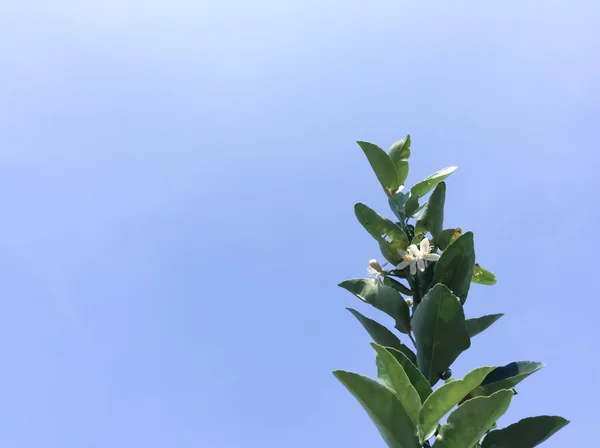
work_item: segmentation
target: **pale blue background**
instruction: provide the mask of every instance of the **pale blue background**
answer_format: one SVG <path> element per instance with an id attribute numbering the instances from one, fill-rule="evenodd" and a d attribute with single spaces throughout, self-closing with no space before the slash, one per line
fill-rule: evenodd
<path id="1" fill-rule="evenodd" d="M 392 1 L 214 1 L 61 0 L 55 2 L 4 0 L 0 17 L 0 291 L 0 445 L 9 448 L 251 447 L 266 448 L 384 446 L 369 419 L 329 371 L 340 367 L 374 376 L 373 354 L 366 334 L 344 307 L 351 306 L 390 322 L 335 286 L 342 279 L 364 275 L 368 258 L 379 256 L 376 245 L 354 219 L 352 207 L 359 200 L 389 215 L 381 190 L 354 140 L 369 140 L 386 147 L 409 131 L 414 139 L 410 184 L 445 166 L 456 164 L 460 169 L 449 179 L 446 224 L 475 231 L 478 260 L 497 274 L 500 282 L 493 288 L 474 286 L 466 309 L 469 317 L 504 311 L 508 314 L 475 343 L 453 368 L 457 376 L 477 366 L 529 359 L 547 362 L 548 367 L 525 382 L 501 426 L 529 415 L 562 414 L 573 422 L 544 447 L 569 447 L 594 430 L 597 413 L 598 339 L 597 243 L 600 82 L 600 7 L 596 1 L 422 2 Z"/>

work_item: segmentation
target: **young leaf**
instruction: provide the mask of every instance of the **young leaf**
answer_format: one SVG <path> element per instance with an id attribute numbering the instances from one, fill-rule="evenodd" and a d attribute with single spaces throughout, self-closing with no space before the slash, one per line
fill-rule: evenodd
<path id="1" fill-rule="evenodd" d="M 539 416 L 535 417 L 526 418 L 504 429 L 492 431 L 485 438 L 482 445 L 483 448 L 532 448 L 539 445 L 568 424 L 571 422 L 559 416 Z"/>
<path id="2" fill-rule="evenodd" d="M 365 279 L 353 279 L 344 281 L 338 285 L 352 293 L 364 302 L 368 303 L 387 314 L 395 320 L 397 329 L 407 335 L 410 331 L 410 312 L 408 306 L 403 298 L 394 288 L 387 286 L 378 284 L 374 279 L 367 278 Z"/>
<path id="3" fill-rule="evenodd" d="M 376 145 L 366 142 L 358 141 L 359 146 L 361 147 L 378 179 L 386 191 L 387 189 L 396 190 L 401 185 L 399 181 L 395 165 L 389 155 L 382 149 Z"/>
<path id="4" fill-rule="evenodd" d="M 470 340 L 466 327 L 463 309 L 458 300 L 447 287 L 441 284 L 436 284 L 426 295 L 414 312 L 411 323 L 416 337 L 417 355 L 417 362 L 419 369 L 433 386 L 440 379 L 440 375 L 449 367 L 462 352 L 470 347 Z"/>
<path id="5" fill-rule="evenodd" d="M 409 347 L 401 343 L 397 336 L 384 326 L 353 309 L 347 308 L 359 321 L 372 338 L 374 342 L 385 347 L 390 347 L 400 351 L 404 354 L 416 365 L 416 356 Z"/>
<path id="6" fill-rule="evenodd" d="M 420 218 L 417 222 L 415 228 L 415 234 L 421 233 L 423 234 L 429 231 L 435 240 L 442 230 L 443 225 L 446 184 L 441 181 L 435 189 L 429 199 Z"/>
<path id="7" fill-rule="evenodd" d="M 424 180 L 416 184 L 412 187 L 410 191 L 412 196 L 421 197 L 425 195 L 456 170 L 456 167 L 452 166 L 452 167 L 445 168 L 431 175 Z"/>
<path id="8" fill-rule="evenodd" d="M 411 191 L 406 201 L 405 208 L 405 215 L 407 218 L 413 216 L 417 211 L 421 209 L 422 206 L 419 206 L 419 200 L 418 202 L 419 196 L 414 195 Z"/>
<path id="9" fill-rule="evenodd" d="M 484 285 L 494 285 L 496 282 L 496 276 L 491 272 L 480 265 L 476 263 L 474 267 L 473 277 L 472 278 L 472 282 Z"/>
<path id="10" fill-rule="evenodd" d="M 397 360 L 394 355 L 385 348 L 372 342 L 372 345 L 377 354 L 376 361 L 378 372 L 378 380 L 396 394 L 403 407 L 415 426 L 418 424 L 421 407 L 421 400 L 416 390 L 413 386 L 407 374 L 400 363 Z"/>
<path id="11" fill-rule="evenodd" d="M 471 393 L 473 396 L 486 395 L 490 395 L 499 390 L 513 388 L 524 379 L 544 367 L 543 363 L 527 361 L 522 361 L 518 362 L 514 362 L 502 367 L 499 367 L 490 372 L 480 386 Z"/>
<path id="12" fill-rule="evenodd" d="M 510 404 L 513 394 L 511 390 L 502 390 L 490 396 L 474 398 L 466 402 L 460 406 L 453 412 L 449 416 L 446 423 L 441 426 L 440 431 L 436 439 L 435 448 L 474 448 L 481 438 L 506 411 Z"/>
<path id="13" fill-rule="evenodd" d="M 443 385 L 433 392 L 424 403 L 419 416 L 419 437 L 421 443 L 433 436 L 434 433 L 441 418 L 445 415 L 467 395 L 472 390 L 480 384 L 486 376 L 495 367 L 481 367 L 470 372 L 461 380 L 454 380 Z"/>
<path id="14" fill-rule="evenodd" d="M 473 237 L 473 232 L 468 232 L 462 235 L 443 252 L 440 258 L 435 264 L 434 279 L 434 283 L 441 283 L 445 285 L 459 297 L 463 305 L 466 301 L 472 278 L 475 261 L 475 255 Z"/>
<path id="15" fill-rule="evenodd" d="M 376 426 L 389 448 L 420 448 L 415 433 L 415 426 L 396 395 L 386 387 L 371 379 L 351 372 L 341 371 L 333 372 L 336 377 L 360 403 Z"/>
<path id="16" fill-rule="evenodd" d="M 418 369 L 416 365 L 416 358 L 414 362 L 404 353 L 391 347 L 385 348 L 393 355 L 403 368 L 410 380 L 413 386 L 419 395 L 422 403 L 432 394 L 432 388 L 427 380 Z"/>
<path id="17" fill-rule="evenodd" d="M 404 222 L 407 216 L 405 210 L 406 203 L 409 197 L 409 194 L 402 193 L 401 191 L 390 196 L 388 200 L 390 207 L 396 216 L 400 221 L 400 222 Z"/>
<path id="18" fill-rule="evenodd" d="M 500 318 L 504 315 L 503 313 L 487 315 L 478 318 L 466 319 L 466 326 L 470 337 L 472 338 L 488 328 Z"/>

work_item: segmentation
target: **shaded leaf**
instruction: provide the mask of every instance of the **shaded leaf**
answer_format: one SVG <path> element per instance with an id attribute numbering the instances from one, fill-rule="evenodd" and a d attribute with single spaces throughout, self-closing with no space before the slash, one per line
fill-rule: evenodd
<path id="1" fill-rule="evenodd" d="M 440 376 L 455 360 L 462 352 L 470 347 L 470 340 L 466 327 L 463 309 L 458 300 L 447 287 L 441 284 L 436 284 L 425 296 L 414 313 L 411 323 L 416 337 L 417 353 L 417 364 L 420 370 L 432 385 L 438 381 Z"/>
<path id="2" fill-rule="evenodd" d="M 414 215 L 420 208 L 419 203 L 419 197 L 415 195 L 411 194 L 409 194 L 408 198 L 405 205 L 405 215 L 406 217 L 410 217 Z"/>
<path id="3" fill-rule="evenodd" d="M 456 170 L 455 166 L 445 168 L 431 175 L 424 180 L 416 184 L 412 187 L 410 191 L 412 196 L 421 197 L 425 195 Z"/>
<path id="4" fill-rule="evenodd" d="M 359 146 L 361 147 L 378 179 L 385 189 L 397 190 L 400 185 L 395 165 L 389 155 L 382 149 L 376 145 L 368 142 L 358 141 Z"/>
<path id="5" fill-rule="evenodd" d="M 384 284 L 393 288 L 399 292 L 408 296 L 412 296 L 412 291 L 406 286 L 400 282 L 388 276 L 386 276 L 384 280 Z"/>
<path id="6" fill-rule="evenodd" d="M 494 285 L 497 280 L 495 275 L 490 271 L 484 268 L 480 264 L 475 264 L 473 273 L 472 282 L 484 285 Z"/>
<path id="7" fill-rule="evenodd" d="M 334 375 L 360 403 L 376 426 L 389 448 L 419 448 L 414 425 L 410 418 L 395 394 L 386 387 L 371 379 L 351 372 L 341 371 L 334 371 Z"/>
<path id="8" fill-rule="evenodd" d="M 494 369 L 485 379 L 480 386 L 473 391 L 472 395 L 476 396 L 481 395 L 489 395 L 499 390 L 513 388 L 524 379 L 544 367 L 543 363 L 527 361 L 521 361 L 508 364 L 505 366 Z"/>
<path id="9" fill-rule="evenodd" d="M 445 415 L 467 395 L 472 390 L 480 384 L 486 376 L 495 367 L 481 367 L 470 372 L 461 380 L 456 380 L 450 381 L 440 387 L 433 392 L 424 403 L 419 416 L 419 435 L 421 443 L 433 436 L 436 429 L 441 418 Z"/>
<path id="10" fill-rule="evenodd" d="M 505 314 L 501 313 L 498 314 L 486 315 L 478 318 L 466 319 L 466 326 L 470 337 L 472 338 L 488 328 L 500 318 Z"/>
<path id="11" fill-rule="evenodd" d="M 422 403 L 423 403 L 432 392 L 432 388 L 427 380 L 418 369 L 416 365 L 416 359 L 413 361 L 403 352 L 390 347 L 385 348 L 393 355 L 403 368 L 410 380 L 413 386 L 419 395 Z"/>
<path id="12" fill-rule="evenodd" d="M 435 189 L 429 199 L 415 227 L 415 234 L 430 232 L 434 239 L 441 233 L 443 225 L 446 188 L 446 184 L 441 181 Z"/>
<path id="13" fill-rule="evenodd" d="M 533 448 L 545 441 L 558 431 L 571 422 L 559 416 L 539 416 L 535 417 L 526 418 L 504 429 L 492 431 L 485 438 L 482 445 L 483 448 Z"/>
<path id="14" fill-rule="evenodd" d="M 442 250 L 446 250 L 448 246 L 456 240 L 462 233 L 461 228 L 455 228 L 453 229 L 446 229 L 441 232 L 434 241 L 434 245 Z"/>
<path id="15" fill-rule="evenodd" d="M 397 361 L 396 357 L 385 348 L 372 342 L 372 346 L 377 354 L 376 361 L 378 372 L 378 379 L 387 387 L 394 392 L 401 403 L 403 407 L 415 426 L 418 424 L 422 404 L 419 395 L 413 386 L 407 374 L 401 364 Z"/>
<path id="16" fill-rule="evenodd" d="M 510 404 L 513 394 L 510 390 L 502 390 L 490 396 L 474 398 L 464 403 L 451 413 L 446 422 L 441 427 L 435 443 L 434 448 L 471 448 L 475 447 L 481 438 L 506 411 Z"/>
<path id="17" fill-rule="evenodd" d="M 456 241 L 447 247 L 435 265 L 434 278 L 434 283 L 441 283 L 445 285 L 460 298 L 462 305 L 466 301 L 472 278 L 475 261 L 475 255 L 473 237 L 473 232 L 467 232 L 456 239 Z"/>
<path id="18" fill-rule="evenodd" d="M 403 297 L 394 288 L 387 286 L 378 284 L 378 282 L 370 278 L 354 279 L 344 281 L 337 285 L 352 293 L 364 302 L 368 303 L 387 314 L 394 319 L 398 330 L 406 334 L 410 333 L 410 310 Z"/>
<path id="19" fill-rule="evenodd" d="M 399 192 L 394 194 L 390 195 L 388 200 L 390 207 L 398 219 L 402 222 L 404 222 L 406 218 L 405 210 L 405 206 L 407 201 L 409 197 L 409 194 L 401 193 L 403 192 Z"/>

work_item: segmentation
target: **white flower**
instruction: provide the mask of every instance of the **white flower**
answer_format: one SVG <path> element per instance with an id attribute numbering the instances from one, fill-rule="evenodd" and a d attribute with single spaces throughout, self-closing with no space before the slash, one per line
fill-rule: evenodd
<path id="1" fill-rule="evenodd" d="M 399 250 L 397 251 L 402 258 L 402 262 L 395 268 L 399 270 L 409 267 L 411 275 L 415 275 L 417 266 L 422 273 L 427 266 L 427 262 L 436 261 L 441 257 L 437 254 L 431 253 L 431 247 L 428 239 L 424 238 L 420 243 L 419 247 L 413 244 L 408 247 L 407 251 Z"/>
<path id="2" fill-rule="evenodd" d="M 383 285 L 384 278 L 387 272 L 381 267 L 377 260 L 373 259 L 369 260 L 368 275 L 373 276 L 378 284 Z"/>

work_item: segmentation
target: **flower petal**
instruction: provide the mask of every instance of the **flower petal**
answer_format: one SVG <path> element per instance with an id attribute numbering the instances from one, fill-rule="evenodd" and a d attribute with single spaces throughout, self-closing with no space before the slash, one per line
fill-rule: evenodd
<path id="1" fill-rule="evenodd" d="M 426 266 L 425 267 L 425 262 L 423 258 L 418 258 L 417 263 L 417 265 L 420 271 L 422 272 L 424 271 Z"/>
<path id="2" fill-rule="evenodd" d="M 408 252 L 414 257 L 418 257 L 420 254 L 420 252 L 416 245 L 412 244 L 408 247 Z"/>
<path id="3" fill-rule="evenodd" d="M 439 260 L 440 256 L 439 254 L 431 253 L 432 254 L 427 254 L 424 258 L 429 261 L 435 261 Z"/>
<path id="4" fill-rule="evenodd" d="M 420 243 L 420 251 L 423 256 L 429 253 L 430 249 L 430 245 L 429 240 L 428 238 L 423 238 L 423 239 Z"/>
<path id="5" fill-rule="evenodd" d="M 398 249 L 397 252 L 400 257 L 404 258 L 407 254 L 407 252 L 401 249 Z"/>
<path id="6" fill-rule="evenodd" d="M 413 263 L 411 264 L 410 265 L 410 274 L 412 275 L 416 275 L 417 269 L 416 270 L 416 265 L 417 264 Z"/>
<path id="7" fill-rule="evenodd" d="M 407 261 L 403 261 L 397 265 L 396 268 L 397 270 L 401 270 L 407 267 L 410 263 Z"/>

